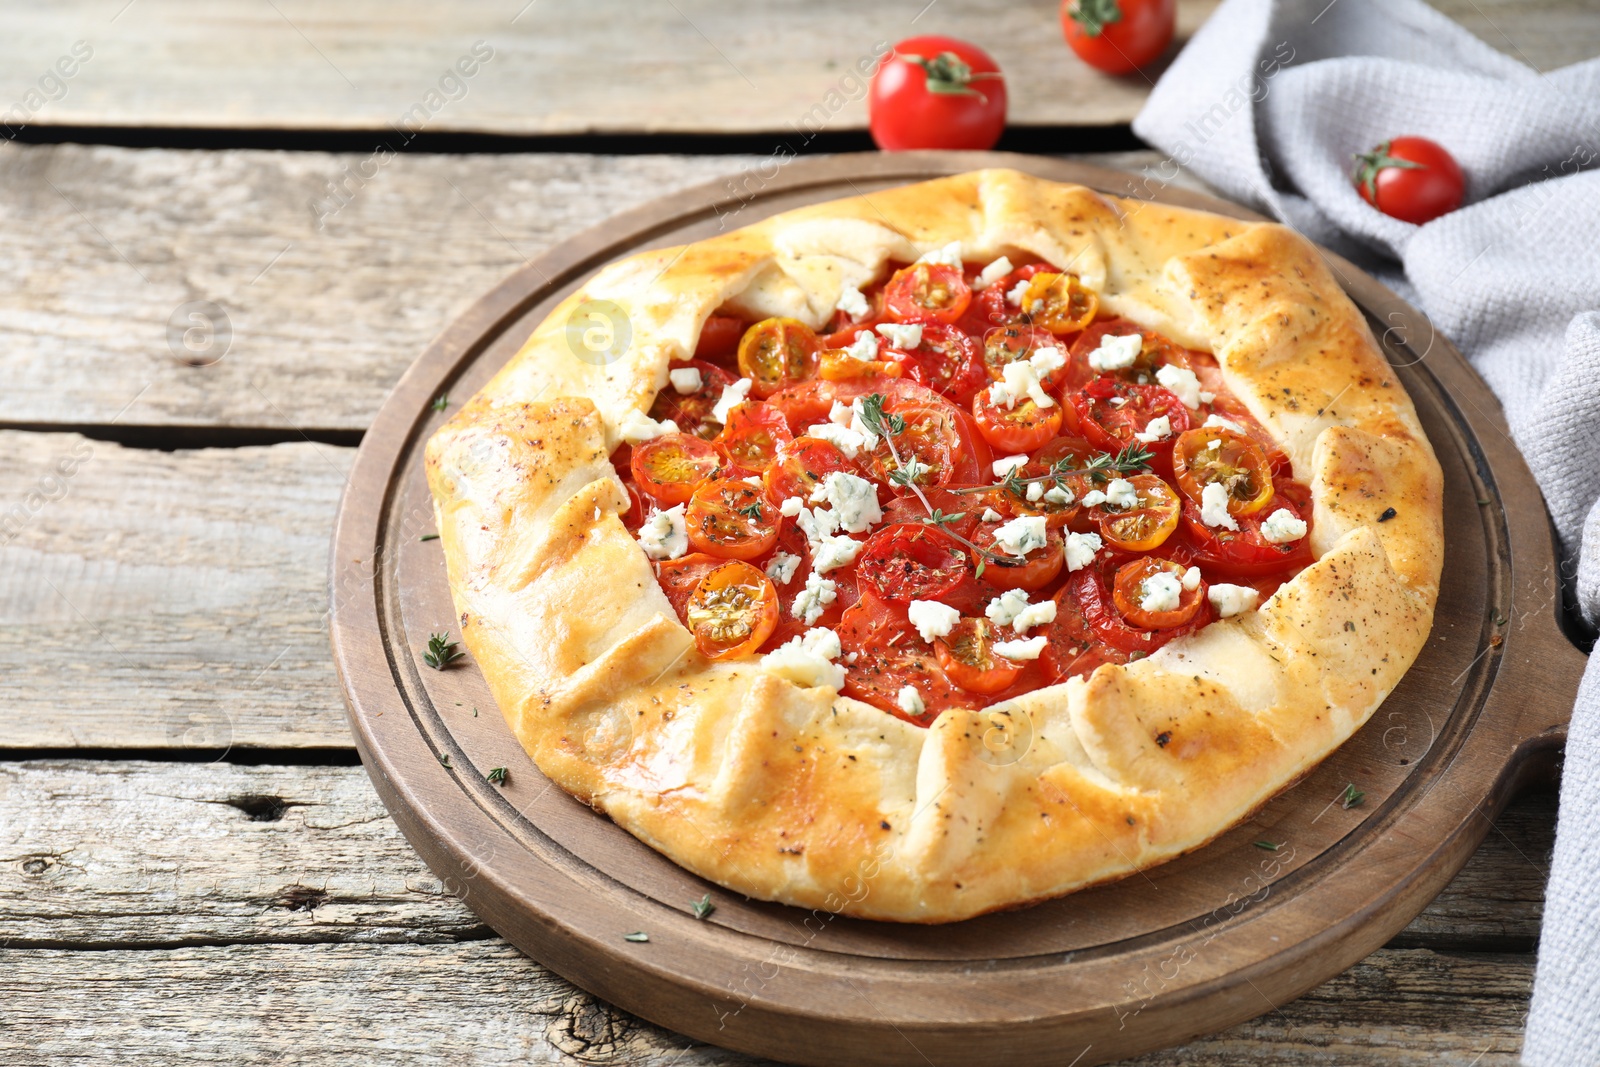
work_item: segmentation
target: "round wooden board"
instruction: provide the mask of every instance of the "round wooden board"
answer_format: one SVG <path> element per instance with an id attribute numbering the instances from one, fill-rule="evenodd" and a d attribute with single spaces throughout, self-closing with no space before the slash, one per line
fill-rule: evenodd
<path id="1" fill-rule="evenodd" d="M 1560 747 L 1584 659 L 1559 631 L 1556 554 L 1542 501 L 1490 391 L 1424 317 L 1346 261 L 1327 257 L 1352 298 L 1365 310 L 1415 402 L 1445 471 L 1447 550 L 1435 628 L 1423 654 L 1369 723 L 1306 779 L 1211 845 L 1161 867 L 1045 904 L 937 928 L 876 923 L 745 900 L 682 870 L 545 780 L 512 737 L 475 668 L 427 671 L 420 660 L 430 632 L 456 629 L 437 541 L 420 449 L 444 416 L 431 409 L 437 395 L 470 396 L 516 351 L 545 313 L 603 264 L 642 249 L 683 243 L 796 206 L 986 166 L 1012 166 L 1047 178 L 1254 219 L 1237 206 L 1104 169 L 1041 158 L 984 153 L 915 153 L 810 159 L 674 195 L 618 217 L 527 264 L 452 324 L 405 375 L 365 436 L 341 506 L 331 557 L 332 639 L 358 745 L 376 787 L 410 841 L 450 889 L 511 942 L 584 988 L 657 1023 L 716 1044 L 804 1064 L 1096 1064 L 1183 1041 L 1261 1014 L 1349 967 L 1396 934 L 1455 875 L 1521 782 L 1546 771 Z M 696 921 L 690 905 L 709 892 L 716 913 Z M 1360 807 L 1340 805 L 1347 783 L 1366 793 Z M 484 778 L 494 766 L 511 770 L 503 789 Z"/>

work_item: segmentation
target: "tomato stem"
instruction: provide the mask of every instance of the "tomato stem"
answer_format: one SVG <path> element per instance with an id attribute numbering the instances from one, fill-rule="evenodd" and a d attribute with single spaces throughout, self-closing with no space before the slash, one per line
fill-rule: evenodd
<path id="1" fill-rule="evenodd" d="M 1412 169 L 1427 169 L 1425 164 L 1391 155 L 1392 141 L 1384 141 L 1369 153 L 1356 153 L 1355 157 L 1358 162 L 1356 177 L 1357 184 L 1365 187 L 1369 201 L 1375 205 L 1377 197 L 1376 182 L 1379 172 L 1387 168 Z"/>
<path id="2" fill-rule="evenodd" d="M 982 79 L 994 79 L 1003 77 L 999 72 L 976 72 L 954 52 L 945 51 L 930 59 L 919 55 L 907 53 L 899 54 L 902 59 L 921 68 L 925 73 L 927 91 L 942 95 L 959 95 L 974 96 L 987 104 L 987 96 L 973 87 L 970 82 Z"/>
<path id="3" fill-rule="evenodd" d="M 1078 23 L 1086 36 L 1091 38 L 1098 37 L 1106 26 L 1122 21 L 1122 13 L 1119 0 L 1077 0 L 1069 12 L 1071 18 Z"/>

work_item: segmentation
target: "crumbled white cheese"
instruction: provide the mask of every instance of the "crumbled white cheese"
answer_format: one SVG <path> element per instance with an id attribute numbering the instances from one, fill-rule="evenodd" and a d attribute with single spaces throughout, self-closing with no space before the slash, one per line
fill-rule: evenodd
<path id="1" fill-rule="evenodd" d="M 742 479 L 745 483 L 755 487 L 763 487 L 764 483 L 761 477 L 754 475 L 750 475 Z"/>
<path id="2" fill-rule="evenodd" d="M 680 504 L 673 508 L 655 513 L 639 528 L 638 540 L 648 557 L 655 560 L 666 560 L 678 558 L 687 552 L 688 544 L 684 505 Z"/>
<path id="3" fill-rule="evenodd" d="M 1201 518 L 1204 525 L 1237 531 L 1239 527 L 1237 522 L 1227 509 L 1229 494 L 1221 483 L 1213 482 L 1205 485 L 1201 495 Z"/>
<path id="4" fill-rule="evenodd" d="M 992 646 L 993 653 L 1003 658 L 1015 661 L 1028 661 L 1038 659 L 1048 640 L 1042 635 L 1037 637 L 1007 641 L 997 641 Z"/>
<path id="5" fill-rule="evenodd" d="M 1304 538 L 1308 530 L 1307 523 L 1286 509 L 1280 508 L 1273 512 L 1261 525 L 1261 536 L 1267 541 L 1274 544 L 1283 544 Z"/>
<path id="6" fill-rule="evenodd" d="M 725 424 L 729 415 L 734 408 L 745 402 L 753 383 L 749 378 L 739 378 L 724 388 L 711 413 L 711 420 Z"/>
<path id="7" fill-rule="evenodd" d="M 1143 340 L 1142 335 L 1137 333 L 1130 335 L 1104 335 L 1097 348 L 1090 352 L 1087 358 L 1090 368 L 1098 372 L 1104 372 L 1124 369 L 1134 364 L 1141 352 Z"/>
<path id="8" fill-rule="evenodd" d="M 1119 408 L 1123 407 L 1127 402 L 1126 397 L 1115 396 L 1110 398 L 1108 402 L 1114 407 Z"/>
<path id="9" fill-rule="evenodd" d="M 1026 360 L 1016 360 L 1006 364 L 1002 369 L 1002 381 L 990 386 L 990 402 L 996 405 L 1003 404 L 1009 409 L 1014 407 L 1016 402 L 1025 396 L 1033 400 L 1038 407 L 1047 408 L 1054 405 L 1054 401 L 1044 389 L 1041 381 L 1040 364 L 1035 362 L 1035 356 Z M 1055 348 L 1039 349 L 1039 353 L 1059 353 Z"/>
<path id="10" fill-rule="evenodd" d="M 1031 551 L 1043 547 L 1047 544 L 1046 521 L 1043 516 L 1023 516 L 1011 520 L 994 530 L 995 543 L 1005 552 L 1016 557 L 1024 557 Z"/>
<path id="11" fill-rule="evenodd" d="M 1183 588 L 1180 579 L 1162 569 L 1140 582 L 1140 606 L 1144 611 L 1154 613 L 1175 611 L 1180 605 Z"/>
<path id="12" fill-rule="evenodd" d="M 913 351 L 921 345 L 923 329 L 922 324 L 907 324 L 881 323 L 874 328 L 894 349 L 909 352 Z"/>
<path id="13" fill-rule="evenodd" d="M 1205 427 L 1219 427 L 1242 435 L 1247 433 L 1244 427 L 1236 422 L 1214 413 L 1208 416 L 1203 425 Z"/>
<path id="14" fill-rule="evenodd" d="M 1043 499 L 1050 504 L 1062 507 L 1071 505 L 1075 498 L 1073 493 L 1064 487 L 1058 485 L 1050 488 L 1043 495 Z"/>
<path id="15" fill-rule="evenodd" d="M 876 523 L 882 521 L 882 513 L 877 500 L 876 488 L 872 482 L 859 476 L 845 472 L 832 472 L 820 484 L 824 488 L 826 498 L 838 516 L 841 528 L 847 532 L 857 533 L 864 532 Z"/>
<path id="16" fill-rule="evenodd" d="M 818 541 L 813 547 L 813 568 L 820 573 L 826 573 L 853 563 L 860 551 L 863 543 L 844 536 L 829 536 Z"/>
<path id="17" fill-rule="evenodd" d="M 993 461 L 991 468 L 995 478 L 1004 479 L 1014 470 L 1026 465 L 1030 458 L 1024 454 L 1018 454 Z"/>
<path id="18" fill-rule="evenodd" d="M 936 601 L 912 600 L 908 607 L 908 619 L 925 641 L 931 642 L 937 638 L 944 637 L 954 628 L 960 617 L 960 612 L 955 608 Z"/>
<path id="19" fill-rule="evenodd" d="M 1107 498 L 1105 493 L 1100 490 L 1096 489 L 1088 492 L 1082 499 L 1082 505 L 1085 507 L 1095 507 L 1105 503 Z"/>
<path id="20" fill-rule="evenodd" d="M 1045 485 L 1041 482 L 1029 482 L 1025 493 L 1026 499 L 1030 502 L 1038 502 L 1044 496 L 1045 490 Z"/>
<path id="21" fill-rule="evenodd" d="M 813 545 L 825 538 L 836 533 L 838 526 L 838 516 L 831 511 L 819 508 L 809 509 L 802 507 L 795 516 L 797 526 Z"/>
<path id="22" fill-rule="evenodd" d="M 1181 584 L 1186 591 L 1192 591 L 1198 587 L 1202 578 L 1201 573 L 1197 567 L 1190 566 L 1184 573 L 1181 580 Z"/>
<path id="23" fill-rule="evenodd" d="M 1021 302 L 1030 283 L 1029 279 L 1024 279 L 1017 282 L 1015 286 L 1006 294 L 1006 302 L 1012 306 L 1020 308 Z"/>
<path id="24" fill-rule="evenodd" d="M 937 264 L 947 265 L 959 270 L 963 269 L 961 241 L 953 241 L 940 248 L 925 253 L 916 260 L 917 263 Z"/>
<path id="25" fill-rule="evenodd" d="M 997 628 L 1009 625 L 1029 606 L 1027 591 L 1018 589 L 1005 590 L 997 597 L 991 599 L 985 610 L 985 615 Z"/>
<path id="26" fill-rule="evenodd" d="M 1055 619 L 1057 611 L 1056 602 L 1052 599 L 1047 599 L 1040 602 L 1027 605 L 1022 611 L 1018 612 L 1012 621 L 1013 629 L 1019 634 L 1024 634 L 1031 628 L 1051 622 Z"/>
<path id="27" fill-rule="evenodd" d="M 858 397 L 852 401 L 850 408 L 851 416 L 849 428 L 863 438 L 865 448 L 874 448 L 877 444 L 879 439 L 877 434 L 868 427 L 864 414 L 864 398 Z"/>
<path id="28" fill-rule="evenodd" d="M 813 625 L 824 612 L 837 598 L 837 585 L 835 581 L 823 578 L 818 572 L 812 571 L 808 576 L 804 587 L 795 597 L 792 607 L 792 615 L 808 626 Z"/>
<path id="29" fill-rule="evenodd" d="M 860 361 L 870 361 L 876 359 L 879 351 L 878 337 L 870 331 L 862 331 L 851 344 L 843 349 L 844 353 L 851 358 Z"/>
<path id="30" fill-rule="evenodd" d="M 803 636 L 796 637 L 763 657 L 762 665 L 774 673 L 804 687 L 830 686 L 837 689 L 844 685 L 845 671 L 843 667 L 831 661 L 839 657 L 842 651 L 838 636 L 831 630 L 819 627 L 808 630 Z"/>
<path id="31" fill-rule="evenodd" d="M 870 305 L 858 287 L 847 283 L 842 288 L 835 305 L 836 310 L 854 319 L 864 318 L 870 312 Z"/>
<path id="32" fill-rule="evenodd" d="M 618 431 L 622 440 L 631 445 L 637 445 L 667 433 L 678 432 L 678 427 L 673 420 L 663 420 L 658 422 L 642 412 L 630 409 L 624 416 L 618 426 Z"/>
<path id="33" fill-rule="evenodd" d="M 854 459 L 865 444 L 865 439 L 858 433 L 848 427 L 831 423 L 821 423 L 806 429 L 805 435 L 826 441 L 840 450 L 847 458 Z"/>
<path id="34" fill-rule="evenodd" d="M 674 390 L 681 395 L 688 395 L 699 391 L 704 385 L 703 375 L 699 369 L 694 367 L 686 367 L 669 370 L 669 379 Z"/>
<path id="35" fill-rule="evenodd" d="M 1137 506 L 1139 500 L 1137 490 L 1130 481 L 1121 478 L 1110 481 L 1105 488 L 1105 502 L 1109 508 L 1125 509 Z"/>
<path id="36" fill-rule="evenodd" d="M 998 282 L 1015 269 L 1008 257 L 1002 256 L 986 266 L 980 273 L 976 279 L 975 289 L 980 290 L 987 289 Z"/>
<path id="37" fill-rule="evenodd" d="M 1002 520 L 1003 516 L 991 507 L 987 507 L 980 516 L 982 521 L 987 522 L 998 522 Z"/>
<path id="38" fill-rule="evenodd" d="M 765 573 L 776 585 L 785 585 L 792 581 L 803 559 L 799 555 L 785 552 L 777 551 L 767 565 Z"/>
<path id="39" fill-rule="evenodd" d="M 1089 565 L 1103 546 L 1102 538 L 1099 534 L 1070 532 L 1066 535 L 1064 550 L 1066 566 L 1069 572 L 1075 572 Z"/>
<path id="40" fill-rule="evenodd" d="M 1215 399 L 1215 393 L 1204 391 L 1199 391 L 1198 397 L 1202 404 L 1211 404 Z"/>
<path id="41" fill-rule="evenodd" d="M 1240 614 L 1255 607 L 1260 593 L 1252 587 L 1222 583 L 1209 585 L 1208 598 L 1219 617 L 1225 618 Z"/>
<path id="42" fill-rule="evenodd" d="M 849 427 L 856 414 L 856 410 L 853 406 L 845 404 L 838 400 L 834 400 L 829 411 L 829 421 L 836 425 Z"/>
<path id="43" fill-rule="evenodd" d="M 1171 364 L 1166 364 L 1157 370 L 1156 377 L 1158 384 L 1172 392 L 1190 409 L 1198 408 L 1201 401 L 1198 379 L 1192 370 L 1181 368 Z"/>
<path id="44" fill-rule="evenodd" d="M 1135 439 L 1142 443 L 1150 443 L 1166 440 L 1172 436 L 1172 428 L 1169 416 L 1162 415 L 1150 420 L 1143 431 L 1134 433 Z"/>
<path id="45" fill-rule="evenodd" d="M 1051 374 L 1067 365 L 1067 356 L 1060 348 L 1052 345 L 1046 345 L 1035 349 L 1031 354 L 1028 361 L 1033 366 L 1041 381 L 1047 378 Z"/>
<path id="46" fill-rule="evenodd" d="M 786 517 L 795 517 L 800 513 L 804 506 L 804 502 L 797 496 L 785 498 L 780 505 L 780 513 Z"/>
<path id="47" fill-rule="evenodd" d="M 913 716 L 919 716 L 925 713 L 926 709 L 925 702 L 916 687 L 908 684 L 900 689 L 897 695 L 897 705 L 907 714 Z"/>

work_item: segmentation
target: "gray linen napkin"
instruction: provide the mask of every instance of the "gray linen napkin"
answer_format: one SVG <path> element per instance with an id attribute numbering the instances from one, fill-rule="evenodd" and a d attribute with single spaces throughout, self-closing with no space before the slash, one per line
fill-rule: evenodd
<path id="1" fill-rule="evenodd" d="M 1563 546 L 1565 578 L 1575 583 L 1577 605 L 1589 624 L 1600 623 L 1600 59 L 1543 74 L 1493 49 L 1417 0 L 1226 0 L 1161 78 L 1133 128 L 1141 137 L 1226 195 L 1264 211 L 1378 274 L 1419 307 L 1462 350 L 1502 401 L 1511 430 L 1539 482 Z M 1592 664 L 1578 693 L 1566 752 L 1557 835 L 1523 1062 L 1536 1067 L 1600 1063 L 1600 668 Z M 1352 157 L 1393 136 L 1426 136 L 1450 148 L 1468 176 L 1465 207 L 1421 227 L 1387 217 L 1368 206 L 1350 184 Z M 1170 165 L 1146 172 L 1153 184 L 1172 174 Z"/>

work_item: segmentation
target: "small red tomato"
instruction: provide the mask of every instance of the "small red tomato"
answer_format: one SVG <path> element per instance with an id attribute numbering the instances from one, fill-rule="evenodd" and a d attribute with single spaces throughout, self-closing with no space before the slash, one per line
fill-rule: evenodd
<path id="1" fill-rule="evenodd" d="M 1175 0 L 1062 0 L 1061 20 L 1066 41 L 1076 54 L 1088 64 L 1104 72 L 1115 75 L 1130 74 L 1160 57 L 1170 43 L 1175 27 Z"/>
<path id="2" fill-rule="evenodd" d="M 1005 83 L 996 63 L 985 51 L 958 39 L 940 36 L 918 36 L 901 41 L 873 76 L 868 98 L 870 132 L 876 144 L 885 151 L 924 149 L 988 150 L 997 142 L 1006 122 L 1007 98 Z"/>
<path id="3" fill-rule="evenodd" d="M 1410 223 L 1423 224 L 1456 209 L 1462 201 L 1465 181 L 1462 171 L 1450 153 L 1437 143 L 1421 137 L 1405 136 L 1381 143 L 1370 152 L 1356 154 L 1357 165 L 1354 181 L 1363 199 L 1385 214 Z"/>

